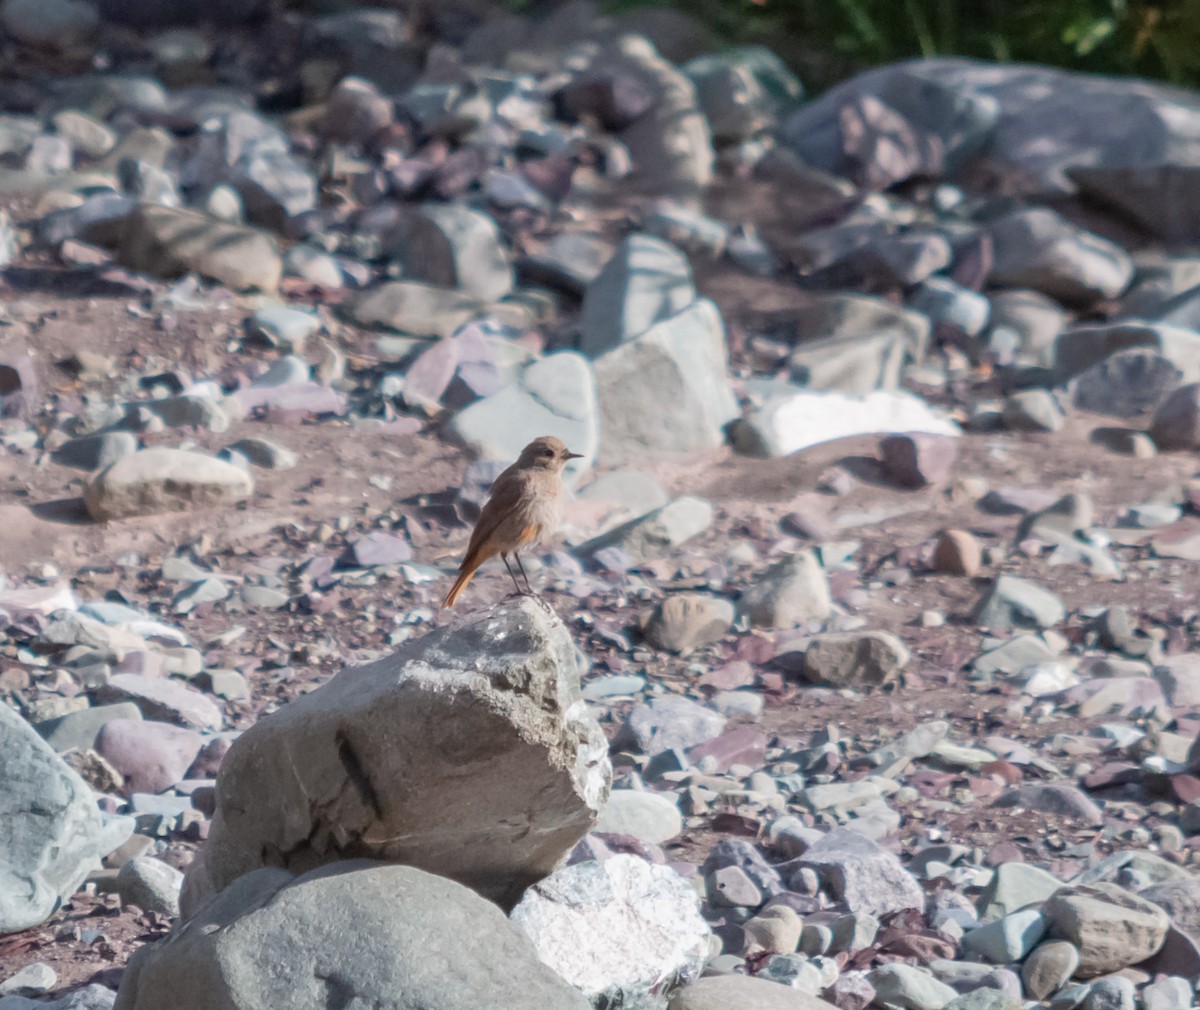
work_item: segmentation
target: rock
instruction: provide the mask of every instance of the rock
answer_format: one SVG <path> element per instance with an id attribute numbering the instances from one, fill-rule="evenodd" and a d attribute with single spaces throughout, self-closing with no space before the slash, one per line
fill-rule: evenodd
<path id="1" fill-rule="evenodd" d="M 1018 807 L 1077 820 L 1088 825 L 1098 825 L 1103 823 L 1103 815 L 1099 807 L 1079 790 L 1069 785 L 1054 783 L 1027 783 L 1009 788 L 992 805 L 1003 808 Z"/>
<path id="2" fill-rule="evenodd" d="M 462 618 L 368 666 L 353 668 L 256 723 L 236 740 L 223 762 L 217 784 L 217 807 L 205 852 L 206 871 L 216 891 L 268 859 L 285 867 L 309 867 L 339 860 L 349 850 L 414 865 L 427 865 L 502 901 L 512 901 L 527 885 L 547 874 L 591 827 L 608 793 L 609 769 L 604 738 L 579 696 L 575 647 L 563 624 L 533 601 L 525 599 Z M 326 797 L 316 805 L 308 797 Z"/>
<path id="3" fill-rule="evenodd" d="M 236 453 L 246 458 L 253 465 L 266 469 L 281 470 L 292 469 L 297 465 L 298 459 L 295 453 L 286 447 L 265 439 L 257 438 L 245 438 L 230 444 L 223 452 Z"/>
<path id="4" fill-rule="evenodd" d="M 615 131 L 624 129 L 650 110 L 654 103 L 654 95 L 634 76 L 624 73 L 606 73 L 601 71 L 578 75 L 555 94 L 555 102 L 561 117 L 573 122 L 585 117 L 596 119 L 605 129 Z"/>
<path id="5" fill-rule="evenodd" d="M 1153 675 L 1163 689 L 1170 705 L 1180 708 L 1193 708 L 1200 707 L 1200 655 L 1192 652 L 1178 655 L 1165 657 L 1153 668 Z M 1197 915 L 1197 931 L 1200 936 L 1200 915 Z"/>
<path id="6" fill-rule="evenodd" d="M 705 976 L 677 992 L 668 1005 L 667 1010 L 833 1010 L 835 1005 L 803 992 L 777 983 L 743 975 Z"/>
<path id="7" fill-rule="evenodd" d="M 1005 401 L 1002 414 L 1003 422 L 1008 429 L 1018 431 L 1054 432 L 1060 430 L 1065 422 L 1062 412 L 1052 394 L 1048 390 L 1032 389 L 1011 394 Z"/>
<path id="8" fill-rule="evenodd" d="M 1136 964 L 1152 956 L 1162 947 L 1170 922 L 1167 913 L 1156 905 L 1113 884 L 1067 885 L 1050 896 L 1043 908 L 1052 936 L 1068 940 L 1080 950 L 1080 962 L 1076 974 L 1080 978 L 1092 978 Z"/>
<path id="9" fill-rule="evenodd" d="M 0 419 L 13 418 L 20 420 L 31 420 L 38 409 L 38 393 L 39 387 L 33 356 L 26 354 L 0 357 Z"/>
<path id="10" fill-rule="evenodd" d="M 413 281 L 401 280 L 387 283 L 371 289 L 350 305 L 349 312 L 351 319 L 361 325 L 382 327 L 420 337 L 448 337 L 483 310 L 484 306 L 476 297 L 465 292 Z"/>
<path id="11" fill-rule="evenodd" d="M 1134 983 L 1131 979 L 1121 976 L 1113 976 L 1099 979 L 1087 986 L 1080 1010 L 1135 1010 L 1136 1002 L 1136 991 Z"/>
<path id="12" fill-rule="evenodd" d="M 132 703 L 128 702 L 105 706 L 95 706 L 37 723 L 35 729 L 57 753 L 62 753 L 68 750 L 93 748 L 99 732 L 106 723 L 113 720 L 141 720 L 141 711 Z"/>
<path id="13" fill-rule="evenodd" d="M 752 943 L 761 949 L 774 953 L 783 954 L 795 952 L 798 946 L 804 923 L 798 914 L 789 906 L 780 904 L 767 907 L 744 924 L 744 928 Z"/>
<path id="14" fill-rule="evenodd" d="M 588 1002 L 541 963 L 527 938 L 492 904 L 453 881 L 414 868 L 359 860 L 324 866 L 294 878 L 279 868 L 263 868 L 246 875 L 199 911 L 190 928 L 177 930 L 162 942 L 141 948 L 129 961 L 114 1010 L 147 1010 L 168 1005 L 183 1010 L 206 1010 L 218 1004 L 242 1010 L 270 1003 L 300 1010 L 323 1010 L 331 1005 L 359 1003 L 397 1010 L 447 1010 L 476 1005 L 481 993 L 511 1010 L 557 1007 L 586 1010 Z M 472 944 L 471 936 L 486 937 L 486 943 Z"/>
<path id="15" fill-rule="evenodd" d="M 709 873 L 706 877 L 706 895 L 710 906 L 718 908 L 757 908 L 763 903 L 763 894 L 744 870 L 737 866 L 727 866 Z"/>
<path id="16" fill-rule="evenodd" d="M 958 995 L 955 990 L 915 966 L 902 963 L 891 963 L 868 972 L 868 980 L 876 991 L 876 999 L 886 1005 L 909 1010 L 940 1010 Z"/>
<path id="17" fill-rule="evenodd" d="M 277 305 L 267 305 L 257 310 L 246 325 L 250 335 L 271 346 L 281 348 L 291 354 L 302 353 L 308 340 L 320 331 L 322 324 L 320 317 L 313 312 Z"/>
<path id="18" fill-rule="evenodd" d="M 0 998 L 14 994 L 18 996 L 40 994 L 54 988 L 57 982 L 57 974 L 49 965 L 37 961 L 26 966 L 0 982 Z"/>
<path id="19" fill-rule="evenodd" d="M 982 566 L 982 547 L 973 535 L 963 530 L 945 530 L 939 535 L 932 559 L 932 566 L 936 571 L 960 576 L 974 577 Z"/>
<path id="20" fill-rule="evenodd" d="M 564 471 L 569 485 L 594 464 L 600 441 L 597 404 L 597 385 L 589 362 L 579 354 L 564 350 L 536 360 L 520 371 L 517 379 L 494 394 L 471 404 L 457 414 L 449 426 L 456 438 L 473 449 L 479 459 L 512 462 L 528 442 L 542 435 L 553 435 L 562 439 L 573 452 L 581 454 L 582 458 L 570 461 Z"/>
<path id="21" fill-rule="evenodd" d="M 660 845 L 679 835 L 683 829 L 683 820 L 677 804 L 667 795 L 632 789 L 613 790 L 593 829 L 596 833 L 607 833 L 631 835 L 647 845 Z"/>
<path id="22" fill-rule="evenodd" d="M 123 904 L 132 904 L 146 912 L 151 912 L 175 918 L 179 915 L 179 897 L 184 875 L 178 870 L 164 862 L 149 856 L 140 856 L 124 864 L 117 875 L 116 885 Z"/>
<path id="23" fill-rule="evenodd" d="M 1155 236 L 1172 244 L 1185 244 L 1195 240 L 1200 233 L 1200 223 L 1191 209 L 1197 182 L 1195 167 L 1190 164 L 1152 164 L 1131 166 L 1119 160 L 1115 163 L 1089 166 L 1085 163 L 1069 169 L 1069 178 L 1090 198 L 1138 224 Z"/>
<path id="24" fill-rule="evenodd" d="M 958 440 L 948 436 L 917 433 L 887 436 L 879 443 L 885 477 L 893 483 L 905 488 L 917 488 L 944 482 L 950 477 L 957 457 Z"/>
<path id="25" fill-rule="evenodd" d="M 896 682 L 910 660 L 910 653 L 898 636 L 886 631 L 833 632 L 816 635 L 811 638 L 804 654 L 803 675 L 810 683 L 832 687 L 879 687 Z"/>
<path id="26" fill-rule="evenodd" d="M 1155 411 L 1149 427 L 1149 435 L 1160 450 L 1193 449 L 1200 447 L 1200 383 L 1190 383 L 1174 391 Z"/>
<path id="27" fill-rule="evenodd" d="M 1021 977 L 1028 994 L 1035 1000 L 1044 1000 L 1064 986 L 1075 973 L 1079 964 L 1079 950 L 1066 940 L 1052 940 L 1040 944 L 1028 957 L 1022 966 Z"/>
<path id="28" fill-rule="evenodd" d="M 233 465 L 201 453 L 167 448 L 149 448 L 122 458 L 95 474 L 84 487 L 84 499 L 91 517 L 99 522 L 136 516 L 232 505 L 245 500 L 253 494 L 253 480 L 245 471 Z"/>
<path id="29" fill-rule="evenodd" d="M 1194 877 L 1189 876 L 1156 884 L 1139 892 L 1139 897 L 1151 902 L 1165 910 L 1175 926 L 1195 938 L 1200 936 L 1200 883 Z"/>
<path id="30" fill-rule="evenodd" d="M 123 223 L 122 234 L 117 250 L 120 261 L 132 269 L 170 279 L 194 272 L 239 291 L 258 290 L 271 292 L 277 289 L 282 273 L 282 262 L 274 240 L 266 232 L 218 221 L 193 211 L 148 204 L 139 206 Z"/>
<path id="31" fill-rule="evenodd" d="M 0 936 L 40 925 L 79 888 L 97 861 L 124 841 L 129 832 L 107 824 L 96 806 L 94 794 L 77 773 L 70 769 L 37 732 L 8 706 L 0 702 Z"/>
<path id="32" fill-rule="evenodd" d="M 440 287 L 458 289 L 482 301 L 496 301 L 512 292 L 514 282 L 513 269 L 494 220 L 487 215 L 463 205 L 430 203 L 421 206 L 401 227 L 400 253 L 406 277 Z"/>
<path id="33" fill-rule="evenodd" d="M 1123 292 L 1132 278 L 1133 266 L 1128 254 L 1117 245 L 1077 227 L 1053 211 L 1045 208 L 1028 208 L 1012 212 L 991 223 L 990 232 L 995 256 L 988 282 L 1000 287 L 1031 288 L 1070 304 L 1086 305 L 1102 298 L 1115 298 Z"/>
<path id="34" fill-rule="evenodd" d="M 1095 519 L 1095 509 L 1091 498 L 1088 494 L 1081 492 L 1063 495 L 1044 508 L 1029 512 L 1019 524 L 1016 536 L 1019 541 L 1030 537 L 1055 542 L 1064 539 L 1073 539 L 1077 534 L 1087 532 L 1093 526 Z"/>
<path id="35" fill-rule="evenodd" d="M 679 654 L 685 654 L 717 641 L 729 631 L 735 617 L 734 606 L 722 598 L 696 593 L 680 593 L 669 596 L 653 611 L 645 628 L 646 638 L 657 647 Z"/>
<path id="36" fill-rule="evenodd" d="M 964 287 L 945 277 L 933 276 L 921 283 L 909 297 L 909 306 L 930 317 L 939 328 L 967 337 L 976 337 L 984 331 L 988 324 L 991 314 L 991 303 L 986 296 Z"/>
<path id="37" fill-rule="evenodd" d="M 350 551 L 354 564 L 364 567 L 369 567 L 399 564 L 411 560 L 413 556 L 412 547 L 406 539 L 389 534 L 381 530 L 375 530 L 355 541 Z"/>
<path id="38" fill-rule="evenodd" d="M 1117 418 L 1134 418 L 1153 410 L 1183 380 L 1183 373 L 1167 358 L 1153 351 L 1132 350 L 1117 353 L 1092 366 L 1075 378 L 1072 387 L 1072 403 L 1076 408 Z"/>
<path id="39" fill-rule="evenodd" d="M 987 885 L 978 901 L 980 915 L 985 918 L 997 918 L 1042 902 L 1062 887 L 1061 881 L 1041 868 L 1021 862 L 1007 862 L 997 866 L 992 879 Z"/>
<path id="40" fill-rule="evenodd" d="M 1192 986 L 1186 979 L 1176 976 L 1167 976 L 1145 986 L 1141 993 L 1144 1010 L 1188 1010 L 1193 1004 L 1194 991 Z"/>
<path id="41" fill-rule="evenodd" d="M 828 580 L 814 553 L 809 549 L 788 556 L 775 564 L 745 590 L 739 603 L 740 612 L 754 625 L 769 628 L 792 628 L 811 621 L 824 619 L 830 615 L 832 606 Z"/>
<path id="42" fill-rule="evenodd" d="M 1120 320 L 1110 323 L 1076 326 L 1059 334 L 1054 344 L 1054 378 L 1060 384 L 1075 379 L 1077 391 L 1087 403 L 1104 406 L 1102 386 L 1105 380 L 1118 384 L 1112 391 L 1115 399 L 1102 411 L 1117 416 L 1132 416 L 1129 411 L 1150 409 L 1142 405 L 1152 396 L 1160 397 L 1168 390 L 1159 388 L 1177 371 L 1184 382 L 1200 381 L 1200 335 L 1194 330 L 1167 323 L 1136 320 Z"/>
<path id="43" fill-rule="evenodd" d="M 1055 366 L 1056 342 L 1067 320 L 1067 315 L 1059 304 L 1037 291 L 1012 290 L 995 292 L 989 296 L 991 305 L 991 322 L 987 337 L 989 350 L 1000 364 L 1020 363 L 1050 367 Z"/>
<path id="44" fill-rule="evenodd" d="M 126 431 L 110 431 L 68 440 L 54 452 L 54 461 L 60 464 L 90 471 L 103 468 L 139 450 L 138 436 Z"/>
<path id="45" fill-rule="evenodd" d="M 563 290 L 580 299 L 612 259 L 612 246 L 599 236 L 580 232 L 560 232 L 551 238 L 542 248 L 530 251 L 519 263 L 522 277 L 530 282 L 544 284 Z"/>
<path id="46" fill-rule="evenodd" d="M 94 6 L 81 0 L 51 0 L 45 3 L 38 0 L 5 0 L 0 9 L 0 21 L 8 34 L 27 45 L 65 50 L 91 39 L 98 25 L 99 17 Z"/>
<path id="47" fill-rule="evenodd" d="M 636 233 L 625 238 L 583 295 L 580 350 L 589 357 L 595 358 L 645 333 L 658 323 L 676 316 L 693 303 L 697 297 L 688 258 L 674 245 L 648 234 Z"/>
<path id="48" fill-rule="evenodd" d="M 920 398 L 906 391 L 877 390 L 858 396 L 835 392 L 808 391 L 785 386 L 768 396 L 762 406 L 749 412 L 745 420 L 734 425 L 731 438 L 736 449 L 743 454 L 765 458 L 778 458 L 830 441 L 855 436 L 897 432 L 955 436 L 961 433 L 957 425 L 931 408 Z"/>
<path id="49" fill-rule="evenodd" d="M 696 88 L 697 96 L 717 143 L 733 143 L 748 139 L 774 124 L 778 116 L 799 104 L 804 94 L 803 85 L 775 53 L 763 46 L 748 46 L 717 54 L 701 56 L 688 62 L 683 69 Z"/>
<path id="50" fill-rule="evenodd" d="M 724 327 L 718 308 L 704 298 L 674 316 L 656 323 L 649 330 L 599 356 L 594 363 L 600 418 L 600 459 L 609 466 L 644 458 L 685 457 L 720 446 L 724 440 L 724 426 L 739 413 L 726 373 L 727 355 Z"/>
<path id="51" fill-rule="evenodd" d="M 964 948 L 980 955 L 992 963 L 1002 965 L 1023 960 L 1041 940 L 1046 930 L 1046 923 L 1039 909 L 1027 909 L 1011 913 L 996 921 L 972 930 L 965 935 L 963 941 Z"/>
<path id="52" fill-rule="evenodd" d="M 593 555 L 608 548 L 617 548 L 626 554 L 633 564 L 666 556 L 678 546 L 709 529 L 713 521 L 713 508 L 706 500 L 685 495 L 639 518 L 617 527 L 586 542 L 580 548 L 580 553 Z"/>
<path id="53" fill-rule="evenodd" d="M 322 132 L 333 141 L 343 143 L 368 143 L 393 122 L 394 114 L 393 103 L 387 98 L 369 81 L 359 77 L 347 76 L 337 83 L 327 99 L 322 124 Z"/>
<path id="54" fill-rule="evenodd" d="M 698 978 L 708 956 L 709 928 L 698 912 L 698 897 L 687 882 L 667 866 L 650 864 L 635 856 L 618 854 L 601 863 L 587 862 L 564 867 L 531 887 L 510 914 L 511 921 L 531 939 L 539 957 L 596 1006 L 619 1006 L 639 1010 L 660 1007 L 673 990 Z"/>
<path id="55" fill-rule="evenodd" d="M 96 697 L 102 701 L 131 701 L 138 706 L 144 716 L 202 730 L 219 730 L 224 722 L 219 707 L 202 693 L 177 681 L 149 675 L 121 673 L 116 675 L 96 690 Z"/>
<path id="56" fill-rule="evenodd" d="M 640 703 L 633 708 L 613 742 L 616 747 L 635 747 L 641 752 L 651 756 L 672 749 L 684 750 L 718 737 L 724 728 L 726 721 L 720 714 L 696 702 L 678 695 L 668 694 Z"/>
<path id="57" fill-rule="evenodd" d="M 850 910 L 877 916 L 907 908 L 924 908 L 924 894 L 915 879 L 903 867 L 895 856 L 861 834 L 846 828 L 835 828 L 809 847 L 800 858 L 798 866 L 814 869 L 834 898 L 845 903 Z"/>
<path id="58" fill-rule="evenodd" d="M 137 719 L 117 718 L 105 722 L 95 737 L 94 749 L 121 774 L 131 792 L 160 793 L 182 781 L 204 744 L 200 734 L 193 730 L 169 724 L 141 720 L 139 711 Z"/>
<path id="59" fill-rule="evenodd" d="M 1050 628 L 1065 619 L 1066 611 L 1060 600 L 1050 592 L 1027 580 L 1012 575 L 1000 575 L 979 602 L 974 617 L 976 623 L 983 627 L 1006 632 L 1016 627 Z"/>

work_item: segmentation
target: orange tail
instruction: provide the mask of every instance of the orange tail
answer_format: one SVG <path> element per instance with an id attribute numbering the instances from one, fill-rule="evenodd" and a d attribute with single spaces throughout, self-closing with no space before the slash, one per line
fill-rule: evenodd
<path id="1" fill-rule="evenodd" d="M 442 608 L 450 608 L 454 606 L 460 594 L 465 588 L 472 578 L 478 565 L 468 568 L 464 565 L 451 589 L 445 598 L 442 604 Z"/>

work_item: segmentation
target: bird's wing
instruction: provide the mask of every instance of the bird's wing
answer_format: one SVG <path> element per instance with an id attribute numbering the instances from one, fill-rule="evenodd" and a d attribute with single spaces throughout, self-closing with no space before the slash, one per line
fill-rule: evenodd
<path id="1" fill-rule="evenodd" d="M 478 521 L 472 533 L 466 554 L 466 559 L 472 558 L 505 521 L 512 519 L 524 496 L 526 483 L 521 474 L 514 466 L 503 472 L 496 480 L 492 486 L 489 497 L 483 507 Z"/>

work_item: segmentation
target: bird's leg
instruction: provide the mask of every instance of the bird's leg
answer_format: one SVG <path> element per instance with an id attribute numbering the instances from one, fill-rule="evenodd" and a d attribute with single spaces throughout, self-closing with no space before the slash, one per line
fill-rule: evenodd
<path id="1" fill-rule="evenodd" d="M 514 557 L 525 580 L 527 594 L 537 601 L 548 612 L 553 613 L 551 606 L 542 596 L 533 590 L 529 582 L 528 577 L 524 569 L 518 553 L 514 551 Z"/>
<path id="2" fill-rule="evenodd" d="M 512 568 L 509 563 L 507 553 L 502 552 L 501 557 L 504 564 L 514 583 L 515 592 L 507 595 L 504 599 L 509 599 L 515 596 L 520 596 L 525 594 L 520 585 Z"/>

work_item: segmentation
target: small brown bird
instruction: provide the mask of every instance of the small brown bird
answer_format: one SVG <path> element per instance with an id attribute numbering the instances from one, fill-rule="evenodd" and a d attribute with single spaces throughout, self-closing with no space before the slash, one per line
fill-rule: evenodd
<path id="1" fill-rule="evenodd" d="M 567 462 L 582 455 L 570 452 L 561 440 L 552 436 L 540 436 L 527 445 L 516 462 L 501 473 L 494 483 L 473 532 L 456 581 L 443 602 L 442 607 L 452 607 L 481 564 L 497 554 L 501 556 L 519 594 L 534 595 L 518 554 L 519 549 L 533 546 L 554 533 L 561 520 L 563 495 L 562 472 Z M 509 553 L 513 556 L 524 580 L 524 590 L 518 581 L 508 560 Z"/>

